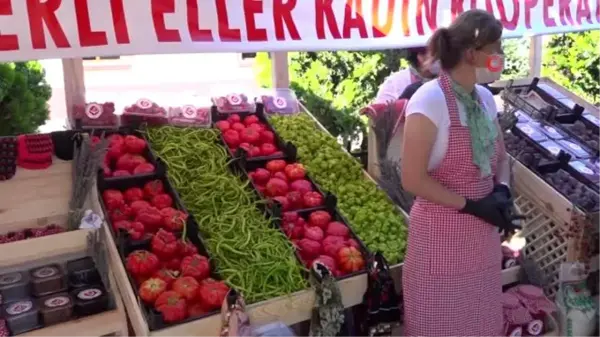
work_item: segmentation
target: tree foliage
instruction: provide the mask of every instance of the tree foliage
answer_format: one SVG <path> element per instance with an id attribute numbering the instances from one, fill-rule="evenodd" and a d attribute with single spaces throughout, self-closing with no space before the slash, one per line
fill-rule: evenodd
<path id="1" fill-rule="evenodd" d="M 291 87 L 310 112 L 335 136 L 339 136 L 346 142 L 358 139 L 366 131 L 365 120 L 358 115 L 358 110 L 371 102 L 377 94 L 378 88 L 388 75 L 408 65 L 402 58 L 399 50 L 387 51 L 351 52 L 346 51 L 330 52 L 305 52 L 289 53 Z M 511 40 L 506 44 L 509 52 L 508 66 L 503 77 L 510 78 L 523 76 L 527 69 L 526 51 L 521 50 L 523 43 L 517 40 Z M 267 53 L 260 53 L 257 57 L 255 65 L 260 85 L 267 88 L 272 86 L 271 79 L 271 64 Z M 519 54 L 519 59 L 513 56 Z"/>
<path id="2" fill-rule="evenodd" d="M 49 118 L 49 108 L 47 103 L 51 96 L 51 88 L 45 80 L 45 73 L 40 63 L 33 61 L 28 62 L 0 63 L 0 136 L 14 135 L 24 133 L 33 133 Z"/>
<path id="3" fill-rule="evenodd" d="M 583 32 L 553 35 L 547 45 L 543 63 L 543 70 L 542 75 L 549 77 L 561 85 L 593 103 L 600 104 L 600 30 L 591 30 Z"/>

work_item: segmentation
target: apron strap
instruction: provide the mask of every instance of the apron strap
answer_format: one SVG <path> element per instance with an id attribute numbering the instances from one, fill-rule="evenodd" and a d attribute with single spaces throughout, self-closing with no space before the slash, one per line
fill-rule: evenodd
<path id="1" fill-rule="evenodd" d="M 459 126 L 461 125 L 458 106 L 456 101 L 456 97 L 453 91 L 450 77 L 448 75 L 446 72 L 442 72 L 438 78 L 438 82 L 444 94 L 448 110 L 450 121 L 451 126 Z"/>

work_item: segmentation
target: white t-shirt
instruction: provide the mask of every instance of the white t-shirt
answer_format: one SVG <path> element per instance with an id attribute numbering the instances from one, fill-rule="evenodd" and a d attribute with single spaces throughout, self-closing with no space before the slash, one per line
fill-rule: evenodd
<path id="1" fill-rule="evenodd" d="M 439 83 L 436 79 L 435 81 L 430 81 L 422 85 L 411 98 L 406 108 L 406 116 L 417 113 L 423 114 L 431 120 L 437 128 L 437 135 L 432 150 L 428 166 L 429 171 L 438 168 L 446 154 L 448 145 L 450 121 L 447 103 Z M 481 86 L 477 85 L 476 90 L 483 104 L 487 115 L 493 122 L 497 117 L 497 109 L 494 97 L 489 90 Z M 457 100 L 457 104 L 459 111 L 459 117 L 462 125 L 467 126 L 467 121 L 464 105 Z M 388 151 L 402 151 L 395 146 L 392 149 L 391 145 Z"/>
<path id="2" fill-rule="evenodd" d="M 412 77 L 410 69 L 407 68 L 394 73 L 387 77 L 385 81 L 380 86 L 376 97 L 373 103 L 378 104 L 382 103 L 386 103 L 390 101 L 396 101 L 398 98 L 411 83 L 412 85 Z"/>

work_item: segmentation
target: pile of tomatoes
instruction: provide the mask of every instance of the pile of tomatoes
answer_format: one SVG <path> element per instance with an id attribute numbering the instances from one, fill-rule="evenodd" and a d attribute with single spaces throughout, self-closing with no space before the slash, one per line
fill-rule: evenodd
<path id="1" fill-rule="evenodd" d="M 231 114 L 227 119 L 216 122 L 215 125 L 222 133 L 224 141 L 233 152 L 239 148 L 244 149 L 248 158 L 257 157 L 263 157 L 279 155 L 283 154 L 277 146 L 275 140 L 275 134 L 269 129 L 265 123 L 261 122 L 256 115 L 251 114 L 242 119 L 238 114 Z"/>
<path id="2" fill-rule="evenodd" d="M 229 289 L 225 283 L 210 278 L 211 271 L 208 258 L 199 254 L 197 247 L 187 239 L 176 234 L 184 230 L 188 215 L 184 211 L 176 209 L 172 198 L 165 190 L 163 182 L 157 179 L 147 182 L 141 187 L 131 187 L 122 192 L 115 189 L 107 189 L 101 194 L 115 232 L 126 231 L 132 240 L 149 240 L 149 247 L 145 250 L 135 250 L 126 257 L 126 268 L 139 287 L 139 295 L 143 302 L 152 307 L 161 314 L 165 323 L 174 323 L 190 317 L 195 317 L 219 308 Z"/>
<path id="3" fill-rule="evenodd" d="M 218 281 L 210 277 L 211 269 L 207 258 L 197 253 L 196 248 L 182 248 L 172 233 L 161 230 L 154 236 L 150 251 L 146 250 L 137 250 L 129 254 L 126 259 L 126 268 L 139 285 L 139 296 L 144 303 L 152 307 L 161 314 L 165 323 L 175 323 L 191 317 L 197 317 L 220 308 L 230 288 L 222 281 Z M 161 242 L 156 245 L 154 239 L 158 237 Z M 165 245 L 172 248 L 164 250 Z M 165 256 L 166 251 L 172 255 Z"/>
<path id="4" fill-rule="evenodd" d="M 145 140 L 134 135 L 129 135 L 123 136 L 119 134 L 113 134 L 108 137 L 109 141 L 108 150 L 105 156 L 102 168 L 104 173 L 104 177 L 116 177 L 152 173 L 155 171 L 155 166 L 146 159 L 143 155 L 147 148 L 147 144 Z M 100 138 L 96 136 L 92 136 L 92 144 L 100 143 Z"/>

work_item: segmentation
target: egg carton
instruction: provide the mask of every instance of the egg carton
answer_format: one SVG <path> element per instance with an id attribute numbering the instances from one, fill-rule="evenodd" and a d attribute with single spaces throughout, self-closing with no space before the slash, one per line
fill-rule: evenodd
<path id="1" fill-rule="evenodd" d="M 526 242 L 522 251 L 525 257 L 534 262 L 536 266 L 542 273 L 544 277 L 544 291 L 549 298 L 553 299 L 557 292 L 559 287 L 559 275 L 561 263 L 566 262 L 569 250 L 569 245 L 573 245 L 568 232 L 559 223 L 544 212 L 544 209 L 529 199 L 525 195 L 516 193 L 515 203 L 519 208 L 525 219 L 522 224 L 522 231 L 518 234 L 525 238 Z M 587 259 L 583 256 L 578 256 L 578 260 L 584 261 Z"/>

